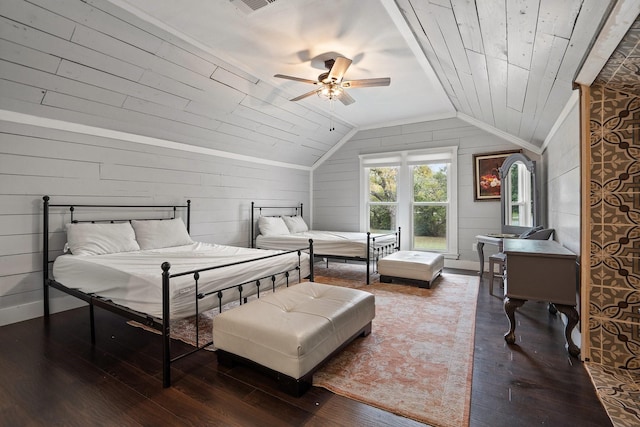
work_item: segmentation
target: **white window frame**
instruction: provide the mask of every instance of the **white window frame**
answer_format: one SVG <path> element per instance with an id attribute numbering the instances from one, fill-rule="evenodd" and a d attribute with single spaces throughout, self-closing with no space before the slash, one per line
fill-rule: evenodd
<path id="1" fill-rule="evenodd" d="M 378 165 L 370 165 L 364 170 L 367 171 L 371 168 L 376 167 L 397 168 L 398 170 L 397 178 L 396 183 L 397 187 L 396 196 L 396 202 L 371 202 L 368 197 L 370 192 L 369 185 L 369 174 L 367 174 L 367 178 L 366 182 L 367 186 L 366 191 L 367 197 L 365 202 L 367 207 L 376 206 L 391 206 L 395 207 L 396 211 L 396 223 L 397 219 L 399 202 L 399 194 L 400 190 L 399 186 L 400 182 L 400 165 L 390 165 L 386 165 L 382 166 Z M 366 225 L 365 229 L 368 231 L 370 230 L 370 218 L 367 213 Z M 365 207 L 368 214 L 369 210 Z"/>
<path id="2" fill-rule="evenodd" d="M 521 163 L 516 163 L 518 174 L 518 190 L 519 200 L 515 202 L 511 200 L 512 187 L 510 179 L 505 180 L 506 184 L 505 193 L 510 196 L 506 198 L 508 216 L 511 216 L 513 207 L 517 205 L 519 212 L 519 221 L 518 226 L 526 227 L 533 224 L 532 213 L 532 202 L 531 177 L 529 172 L 525 165 Z"/>
<path id="3" fill-rule="evenodd" d="M 448 173 L 448 201 L 444 203 L 419 203 L 415 205 L 447 205 L 447 251 L 442 253 L 448 258 L 458 259 L 458 223 L 457 146 L 432 148 L 424 150 L 412 150 L 360 155 L 360 217 L 361 231 L 369 231 L 369 192 L 369 180 L 368 169 L 372 167 L 380 167 L 399 166 L 397 189 L 397 226 L 402 228 L 401 250 L 412 250 L 413 240 L 413 184 L 412 165 L 447 162 L 450 166 Z"/>

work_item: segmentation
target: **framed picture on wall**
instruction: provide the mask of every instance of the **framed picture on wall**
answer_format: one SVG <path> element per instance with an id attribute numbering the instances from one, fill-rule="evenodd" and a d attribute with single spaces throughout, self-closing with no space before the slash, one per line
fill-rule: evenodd
<path id="1" fill-rule="evenodd" d="M 479 154 L 473 154 L 474 199 L 475 201 L 483 201 L 500 200 L 501 194 L 501 184 L 499 170 L 506 158 L 512 154 L 521 152 L 523 150 L 513 150 L 507 151 Z"/>

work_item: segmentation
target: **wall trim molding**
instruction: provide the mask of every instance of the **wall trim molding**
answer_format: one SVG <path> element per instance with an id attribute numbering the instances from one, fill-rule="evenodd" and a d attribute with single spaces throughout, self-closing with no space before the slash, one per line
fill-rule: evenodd
<path id="1" fill-rule="evenodd" d="M 310 170 L 313 171 L 320 166 L 327 160 L 339 149 L 351 139 L 360 129 L 356 127 L 352 129 L 344 136 L 319 159 L 314 163 Z M 313 178 L 311 176 L 311 181 Z"/>
<path id="2" fill-rule="evenodd" d="M 472 117 L 458 111 L 457 117 L 481 129 L 493 134 L 528 150 L 536 154 L 541 155 L 542 153 L 542 149 L 535 145 L 511 134 Z"/>
<path id="3" fill-rule="evenodd" d="M 575 83 L 586 86 L 591 86 L 606 63 L 637 17 L 640 13 L 640 3 L 636 0 L 617 0 L 597 36 L 575 79 Z"/>
<path id="4" fill-rule="evenodd" d="M 572 94 L 552 127 L 544 141 L 541 148 L 541 151 L 544 152 L 549 143 L 555 134 L 564 122 L 569 114 L 578 103 L 580 99 L 580 90 L 573 90 Z"/>
<path id="5" fill-rule="evenodd" d="M 5 121 L 71 132 L 74 133 L 114 139 L 130 142 L 201 154 L 279 167 L 307 171 L 311 171 L 311 167 L 282 162 L 274 161 L 203 147 L 167 140 L 97 127 L 59 120 L 46 118 L 37 116 L 0 109 L 0 121 Z"/>
<path id="6" fill-rule="evenodd" d="M 450 112 L 450 114 L 455 114 L 455 107 L 445 90 L 427 57 L 421 45 L 406 20 L 397 2 L 393 0 L 380 0 L 394 24 L 405 40 L 420 66 L 427 76 L 428 81 L 433 82 L 438 82 L 433 89 L 435 96 L 440 100 L 447 103 L 446 107 Z"/>

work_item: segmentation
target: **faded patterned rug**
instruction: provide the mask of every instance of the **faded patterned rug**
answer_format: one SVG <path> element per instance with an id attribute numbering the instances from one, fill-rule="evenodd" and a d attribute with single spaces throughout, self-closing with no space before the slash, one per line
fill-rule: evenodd
<path id="1" fill-rule="evenodd" d="M 435 281 L 431 289 L 420 289 L 414 284 L 382 284 L 376 279 L 368 286 L 364 284 L 364 264 L 329 263 L 329 270 L 319 264 L 316 267 L 316 282 L 358 288 L 374 293 L 376 300 L 376 316 L 369 336 L 355 340 L 313 375 L 313 384 L 336 393 L 397 414 L 436 426 L 469 426 L 476 303 L 479 282 L 477 277 L 445 273 Z M 191 344 L 195 343 L 195 319 L 172 322 L 172 336 Z M 212 311 L 199 315 L 200 343 L 211 341 L 211 324 L 215 315 Z"/>
<path id="2" fill-rule="evenodd" d="M 421 289 L 414 285 L 380 283 L 377 279 L 369 286 L 362 284 L 364 266 L 330 263 L 328 271 L 318 268 L 316 281 L 329 284 L 350 286 L 373 292 L 376 298 L 376 314 L 370 336 L 358 338 L 332 359 L 312 377 L 314 385 L 326 388 L 336 393 L 406 417 L 436 426 L 469 426 L 476 304 L 479 282 L 477 276 L 465 276 L 445 273 L 435 281 L 431 289 Z"/>

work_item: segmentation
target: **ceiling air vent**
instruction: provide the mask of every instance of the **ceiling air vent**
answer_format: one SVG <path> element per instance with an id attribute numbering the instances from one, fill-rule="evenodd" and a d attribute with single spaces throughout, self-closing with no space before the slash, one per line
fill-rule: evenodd
<path id="1" fill-rule="evenodd" d="M 278 0 L 230 0 L 233 5 L 244 12 L 248 14 L 264 7 L 272 3 L 274 3 Z"/>

